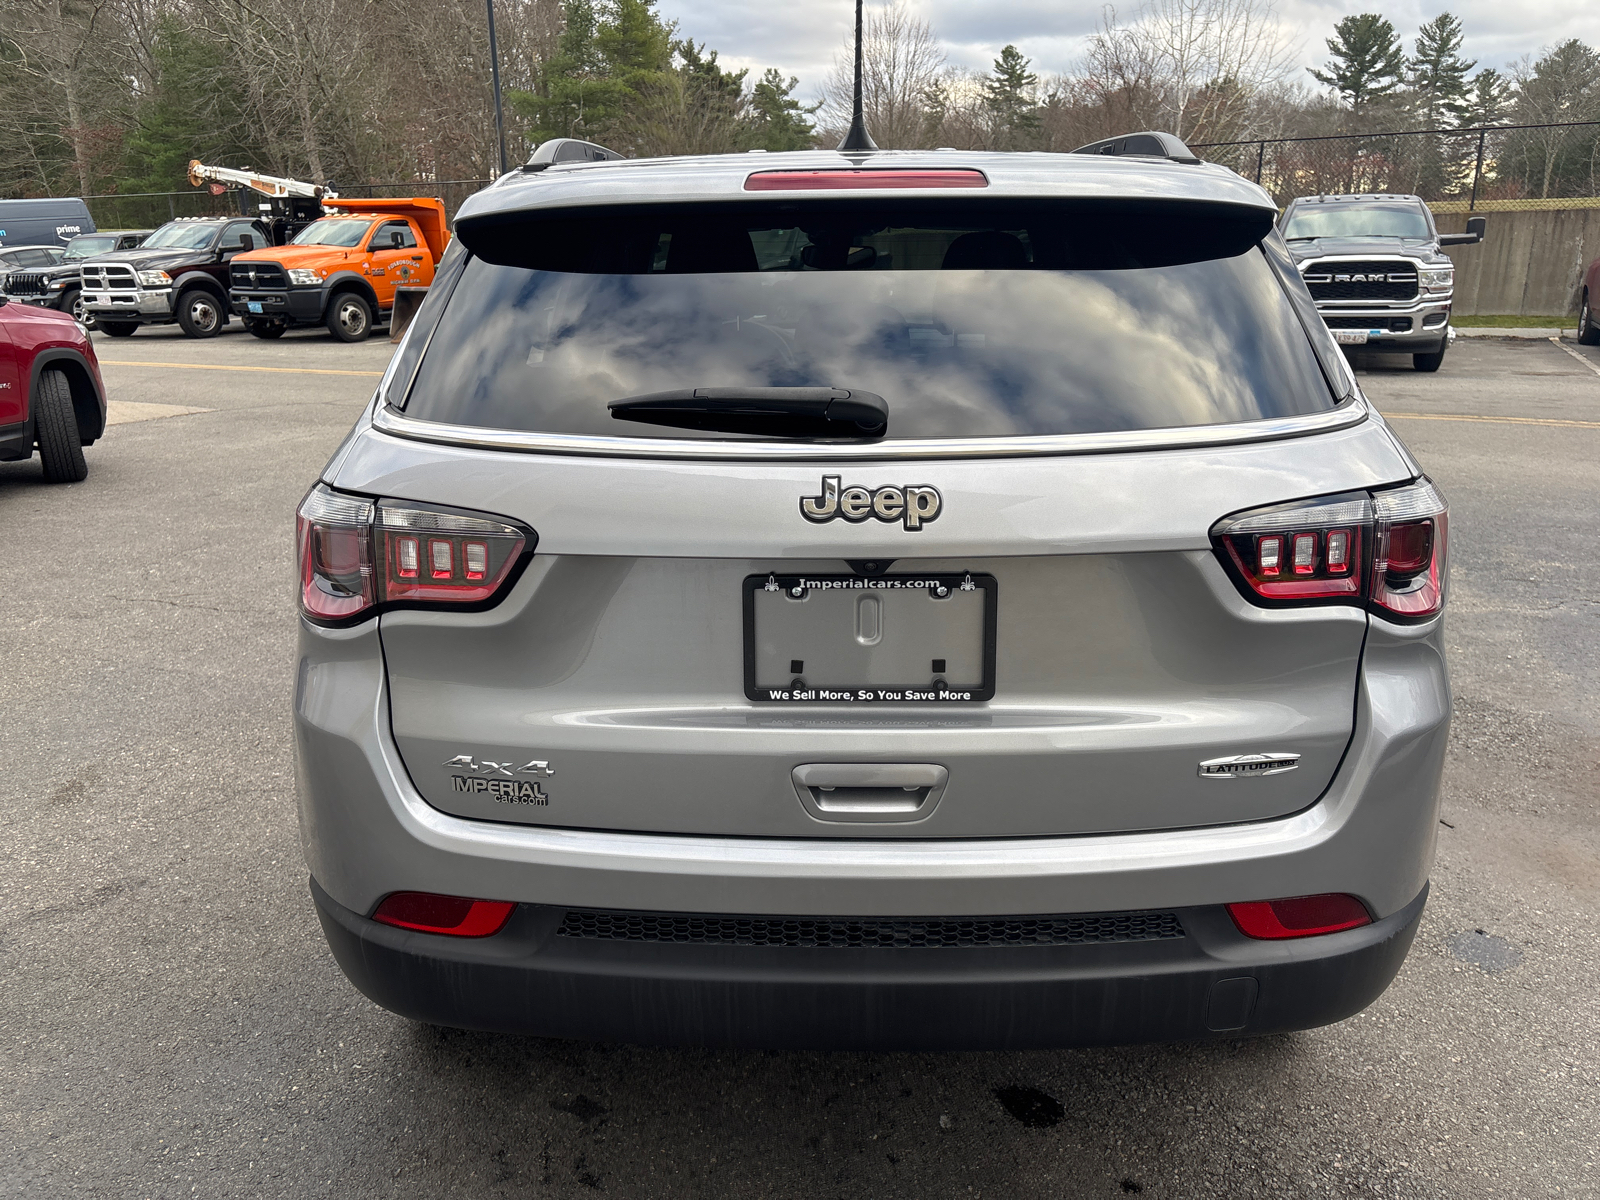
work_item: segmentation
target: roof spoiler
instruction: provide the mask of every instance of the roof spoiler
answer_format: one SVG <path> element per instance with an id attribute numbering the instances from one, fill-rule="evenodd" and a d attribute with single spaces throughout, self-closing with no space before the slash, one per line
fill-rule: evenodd
<path id="1" fill-rule="evenodd" d="M 1202 162 L 1180 138 L 1170 133 L 1147 131 L 1100 140 L 1078 148 L 1071 153 L 1117 156 L 1156 157 L 1193 165 Z"/>
<path id="2" fill-rule="evenodd" d="M 583 162 L 595 162 L 621 160 L 623 155 L 601 145 L 573 138 L 555 138 L 540 144 L 533 152 L 527 162 L 519 169 L 526 173 L 536 173 L 558 163 Z"/>

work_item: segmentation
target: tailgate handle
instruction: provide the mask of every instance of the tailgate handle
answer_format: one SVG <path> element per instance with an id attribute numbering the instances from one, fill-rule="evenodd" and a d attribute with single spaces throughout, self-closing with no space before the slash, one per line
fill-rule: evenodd
<path id="1" fill-rule="evenodd" d="M 949 775 L 946 768 L 936 764 L 820 763 L 795 766 L 791 775 L 801 803 L 815 819 L 836 822 L 889 822 L 921 820 L 930 814 L 942 795 Z"/>

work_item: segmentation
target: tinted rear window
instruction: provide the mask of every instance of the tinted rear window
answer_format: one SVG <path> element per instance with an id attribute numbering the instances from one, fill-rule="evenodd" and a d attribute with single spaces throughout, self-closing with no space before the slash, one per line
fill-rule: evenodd
<path id="1" fill-rule="evenodd" d="M 875 391 L 889 403 L 888 438 L 986 437 L 1131 430 L 1224 423 L 1322 411 L 1336 404 L 1305 331 L 1257 242 L 1271 230 L 1270 215 L 1230 217 L 1194 210 L 1012 205 L 853 207 L 837 204 L 640 212 L 538 222 L 462 235 L 475 251 L 448 300 L 408 394 L 406 412 L 423 420 L 570 435 L 738 439 L 738 435 L 661 427 L 611 416 L 609 400 L 682 388 L 820 386 Z"/>

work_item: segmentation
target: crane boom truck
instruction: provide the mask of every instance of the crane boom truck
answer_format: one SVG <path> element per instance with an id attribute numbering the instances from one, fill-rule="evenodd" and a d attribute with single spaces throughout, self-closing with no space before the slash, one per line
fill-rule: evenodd
<path id="1" fill-rule="evenodd" d="M 450 239 L 443 202 L 433 197 L 343 199 L 331 188 L 250 171 L 210 166 L 192 160 L 188 174 L 192 185 L 252 190 L 268 198 L 260 218 L 272 231 L 271 245 L 236 255 L 229 264 L 229 308 L 255 337 L 275 340 L 291 327 L 321 324 L 342 341 L 360 341 L 395 312 L 397 290 L 413 299 L 430 284 Z"/>
<path id="2" fill-rule="evenodd" d="M 259 215 L 248 211 L 241 195 L 241 214 L 258 217 L 271 231 L 273 245 L 283 245 L 306 226 L 324 214 L 323 202 L 338 198 L 338 192 L 329 186 L 316 185 L 292 178 L 272 176 L 246 169 L 242 170 L 204 164 L 192 159 L 188 166 L 188 180 L 193 187 L 211 185 L 213 190 L 252 191 L 266 198 L 266 202 L 258 202 Z"/>

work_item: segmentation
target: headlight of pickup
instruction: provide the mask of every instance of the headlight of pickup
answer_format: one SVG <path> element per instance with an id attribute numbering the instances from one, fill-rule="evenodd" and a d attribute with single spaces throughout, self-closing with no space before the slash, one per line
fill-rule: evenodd
<path id="1" fill-rule="evenodd" d="M 171 277 L 167 272 L 159 270 L 150 270 L 148 271 L 138 271 L 137 277 L 141 285 L 147 287 L 162 287 L 168 285 L 172 282 Z"/>
<path id="2" fill-rule="evenodd" d="M 1430 292 L 1443 292 L 1451 290 L 1453 286 L 1453 268 L 1432 268 L 1419 271 L 1419 279 L 1422 286 Z"/>
<path id="3" fill-rule="evenodd" d="M 291 284 L 302 286 L 314 286 L 321 282 L 318 273 L 315 269 L 293 268 L 288 270 L 288 276 Z"/>

